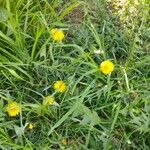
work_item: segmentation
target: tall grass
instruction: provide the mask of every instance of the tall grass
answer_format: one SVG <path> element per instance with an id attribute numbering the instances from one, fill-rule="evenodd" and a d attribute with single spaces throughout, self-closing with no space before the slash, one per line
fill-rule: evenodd
<path id="1" fill-rule="evenodd" d="M 22 150 L 31 149 L 92 149 L 96 150 L 101 149 L 135 149 L 148 150 L 150 146 L 149 136 L 150 119 L 149 86 L 150 82 L 149 77 L 149 62 L 150 58 L 149 53 L 149 6 L 149 1 L 140 1 L 137 9 L 139 12 L 137 19 L 130 14 L 124 13 L 121 17 L 117 14 L 111 4 L 106 1 L 100 0 L 81 1 L 69 0 L 71 1 L 51 0 L 34 1 L 28 0 L 4 0 L 0 2 L 0 99 L 0 149 L 6 150 L 7 149 L 24 149 Z M 21 106 L 22 110 L 18 117 L 12 118 L 7 115 L 6 106 L 9 101 L 17 101 Z M 115 65 L 115 71 L 110 75 L 106 76 L 99 71 L 99 64 L 106 59 L 112 60 Z M 50 34 L 50 30 L 55 27 L 60 28 L 65 32 L 65 40 L 61 43 L 54 42 Z M 67 84 L 68 90 L 63 94 L 56 93 L 52 86 L 56 80 L 64 80 Z M 43 98 L 48 95 L 54 95 L 59 106 L 45 106 L 42 104 Z M 83 14 L 74 15 L 70 12 L 76 13 L 78 6 Z M 30 122 L 34 125 L 32 131 L 27 127 Z M 74 22 L 72 17 L 80 17 L 80 21 Z M 129 2 L 127 9 L 135 5 L 131 2 Z M 123 17 L 128 17 L 130 16 L 130 23 Z M 65 138 L 66 143 L 62 142 Z"/>

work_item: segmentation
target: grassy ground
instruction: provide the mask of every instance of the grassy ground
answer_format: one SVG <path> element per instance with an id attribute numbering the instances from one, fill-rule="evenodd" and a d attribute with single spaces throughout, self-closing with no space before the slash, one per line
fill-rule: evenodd
<path id="1" fill-rule="evenodd" d="M 150 4 L 149 0 L 124 1 L 124 3 L 120 1 L 92 0 L 33 0 L 0 0 L 0 149 L 5 150 L 30 150 L 34 149 L 39 150 L 59 149 L 72 150 L 80 149 L 101 150 L 120 150 L 149 150 L 150 148 L 150 60 L 149 49 L 150 35 L 149 12 Z M 99 71 L 100 62 L 109 59 L 115 64 L 115 69 L 111 74 L 106 75 Z M 62 29 L 65 34 L 65 38 L 62 43 L 54 42 L 50 34 L 50 30 L 57 27 Z M 21 112 L 15 117 L 10 117 L 7 112 L 7 104 L 12 101 L 17 102 L 21 107 Z M 67 85 L 67 91 L 61 94 L 54 91 L 53 85 L 56 80 L 63 80 Z M 43 98 L 48 95 L 54 95 L 55 99 L 59 106 L 43 106 Z M 33 125 L 33 129 L 29 129 L 29 124 Z"/>

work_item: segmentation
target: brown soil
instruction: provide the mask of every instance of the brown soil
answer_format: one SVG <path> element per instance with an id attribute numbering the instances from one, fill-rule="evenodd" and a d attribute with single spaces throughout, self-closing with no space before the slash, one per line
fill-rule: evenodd
<path id="1" fill-rule="evenodd" d="M 70 21 L 72 23 L 78 24 L 79 23 L 83 22 L 84 18 L 84 13 L 83 6 L 81 5 L 77 7 L 72 11 L 72 12 L 67 15 L 66 19 Z"/>

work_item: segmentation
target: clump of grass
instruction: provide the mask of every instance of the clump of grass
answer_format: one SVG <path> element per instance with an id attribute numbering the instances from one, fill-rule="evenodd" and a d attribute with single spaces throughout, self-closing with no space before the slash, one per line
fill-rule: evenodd
<path id="1" fill-rule="evenodd" d="M 108 3 L 102 0 L 78 1 L 63 1 L 55 0 L 51 1 L 45 0 L 41 1 L 21 0 L 7 1 L 0 1 L 0 69 L 0 149 L 85 149 L 149 149 L 150 145 L 149 137 L 150 133 L 149 129 L 150 123 L 149 119 L 150 115 L 149 90 L 149 43 L 148 24 L 146 20 L 149 19 L 147 6 L 149 1 L 139 1 L 137 18 L 133 18 L 132 22 L 126 21 L 127 28 L 123 28 L 120 14 L 111 14 L 108 10 Z M 64 38 L 53 37 L 61 35 L 56 33 L 56 29 L 64 34 Z M 128 17 L 125 12 L 122 17 Z M 111 4 L 109 9 L 113 9 Z M 128 2 L 131 7 L 131 1 Z M 16 104 L 12 106 L 13 101 Z M 51 33 L 54 28 L 55 32 Z M 116 8 L 121 10 L 121 7 Z M 126 7 L 127 11 L 130 8 Z"/>

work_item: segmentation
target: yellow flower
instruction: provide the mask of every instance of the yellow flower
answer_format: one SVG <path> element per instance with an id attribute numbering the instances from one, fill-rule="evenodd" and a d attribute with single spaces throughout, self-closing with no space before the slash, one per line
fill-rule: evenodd
<path id="1" fill-rule="evenodd" d="M 61 81 L 56 81 L 54 84 L 54 89 L 59 92 L 62 93 L 64 93 L 67 89 L 67 87 L 65 83 L 63 82 L 65 81 L 59 80 Z"/>
<path id="2" fill-rule="evenodd" d="M 33 125 L 30 123 L 28 127 L 30 130 L 33 129 Z"/>
<path id="3" fill-rule="evenodd" d="M 62 40 L 63 40 L 65 36 L 63 31 L 60 29 L 55 28 L 51 30 L 50 33 L 51 34 L 54 41 L 62 42 Z"/>
<path id="4" fill-rule="evenodd" d="M 101 71 L 106 75 L 110 73 L 114 70 L 114 64 L 109 60 L 105 60 L 107 61 L 103 61 L 100 65 L 100 71 Z"/>
<path id="5" fill-rule="evenodd" d="M 15 102 L 11 102 L 13 103 L 8 104 L 6 108 L 7 111 L 9 116 L 14 117 L 20 113 L 21 109 L 19 105 Z"/>
<path id="6" fill-rule="evenodd" d="M 55 98 L 52 96 L 46 96 L 45 98 L 44 96 L 43 103 L 45 106 L 48 102 L 49 105 L 53 105 L 55 102 Z"/>
<path id="7" fill-rule="evenodd" d="M 61 143 L 64 145 L 67 145 L 68 144 L 67 139 L 62 139 Z"/>

